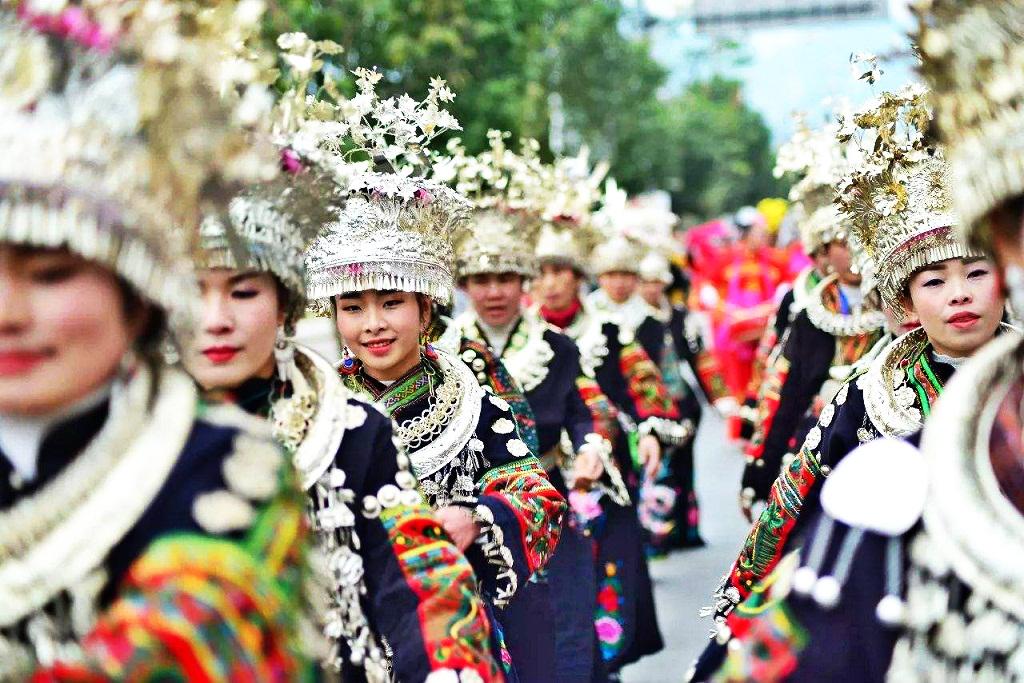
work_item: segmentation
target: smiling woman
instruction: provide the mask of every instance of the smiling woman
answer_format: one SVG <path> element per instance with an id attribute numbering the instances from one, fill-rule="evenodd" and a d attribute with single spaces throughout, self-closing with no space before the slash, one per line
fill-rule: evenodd
<path id="1" fill-rule="evenodd" d="M 319 236 L 306 257 L 310 295 L 322 299 L 322 309 L 332 311 L 346 352 L 340 370 L 346 386 L 384 408 L 396 423 L 396 436 L 407 452 L 421 491 L 434 508 L 443 528 L 472 564 L 489 607 L 504 607 L 515 597 L 517 588 L 546 563 L 558 540 L 564 500 L 551 484 L 534 454 L 522 439 L 508 402 L 481 389 L 473 371 L 458 357 L 427 343 L 423 337 L 430 323 L 431 301 L 447 304 L 455 288 L 452 275 L 452 229 L 466 217 L 466 200 L 443 184 L 415 177 L 372 175 L 363 180 L 364 190 L 351 194 L 337 222 Z M 510 660 L 502 642 L 493 640 L 496 659 Z M 497 612 L 487 610 L 497 627 Z"/>
<path id="2" fill-rule="evenodd" d="M 244 179 L 262 152 L 226 122 L 236 120 L 209 79 L 211 63 L 260 26 L 260 12 L 239 12 L 230 0 L 199 22 L 194 7 L 169 1 L 159 30 L 162 43 L 178 48 L 157 58 L 139 47 L 152 44 L 154 27 L 135 8 L 105 3 L 47 5 L 25 2 L 0 6 L 0 223 L 0 680 L 233 680 L 298 681 L 312 673 L 297 635 L 308 540 L 300 495 L 287 461 L 262 426 L 234 408 L 201 407 L 193 382 L 156 353 L 158 341 L 189 328 L 195 288 L 185 246 L 202 207 L 220 211 L 221 201 L 204 190 L 225 187 L 224 162 Z M 166 149 L 191 139 L 188 168 L 169 162 Z"/>
<path id="3" fill-rule="evenodd" d="M 420 363 L 420 348 L 423 336 L 430 323 L 430 301 L 423 295 L 395 290 L 369 290 L 360 292 L 344 293 L 335 298 L 336 325 L 344 346 L 346 356 L 343 360 L 343 370 L 354 367 L 350 354 L 354 353 L 367 372 L 379 381 L 388 382 L 396 380 Z"/>
<path id="4" fill-rule="evenodd" d="M 0 327 L 4 332 L 0 353 L 0 414 L 44 415 L 80 401 L 106 384 L 142 331 L 148 314 L 147 308 L 137 307 L 129 312 L 128 299 L 138 300 L 109 270 L 65 250 L 33 249 L 0 244 Z"/>

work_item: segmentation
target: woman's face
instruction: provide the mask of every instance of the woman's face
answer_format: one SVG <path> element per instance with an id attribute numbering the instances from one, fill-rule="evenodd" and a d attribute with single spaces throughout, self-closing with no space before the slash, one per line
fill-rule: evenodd
<path id="1" fill-rule="evenodd" d="M 934 264 L 915 273 L 909 281 L 909 309 L 919 320 L 937 353 L 954 357 L 969 356 L 992 338 L 1001 321 L 1004 309 L 1004 300 L 992 262 L 984 259 L 952 259 Z"/>
<path id="2" fill-rule="evenodd" d="M 534 295 L 548 310 L 561 311 L 570 307 L 578 296 L 580 278 L 571 267 L 559 264 L 543 264 L 541 268 L 541 274 L 534 284 Z"/>
<path id="3" fill-rule="evenodd" d="M 188 371 L 204 389 L 233 389 L 252 377 L 270 378 L 273 374 L 275 365 L 274 348 L 278 328 L 285 319 L 275 279 L 270 273 L 220 268 L 202 270 L 198 274 L 202 305 L 201 323 L 185 354 L 184 365 Z"/>
<path id="4" fill-rule="evenodd" d="M 113 379 L 120 363 L 143 329 L 149 312 L 143 308 L 129 320 L 126 311 L 125 290 L 111 270 L 63 250 L 39 249 L 0 244 L 0 413 L 19 416 L 46 415 L 73 405 Z"/>
<path id="5" fill-rule="evenodd" d="M 367 290 L 336 296 L 336 325 L 342 341 L 363 364 L 364 370 L 373 378 L 383 381 L 396 380 L 413 368 L 420 360 L 420 335 L 429 322 L 429 306 L 422 306 L 418 294 L 400 291 Z"/>
<path id="6" fill-rule="evenodd" d="M 835 240 L 828 244 L 825 248 L 831 272 L 836 274 L 840 282 L 851 286 L 860 284 L 861 278 L 859 274 L 853 272 L 852 263 L 852 257 L 846 240 Z"/>

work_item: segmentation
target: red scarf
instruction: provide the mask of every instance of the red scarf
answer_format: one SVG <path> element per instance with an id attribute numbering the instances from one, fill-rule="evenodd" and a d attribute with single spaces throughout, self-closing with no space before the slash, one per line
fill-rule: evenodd
<path id="1" fill-rule="evenodd" d="M 557 312 L 542 305 L 540 308 L 540 312 L 543 318 L 550 324 L 560 329 L 564 329 L 570 325 L 582 308 L 582 304 L 578 299 L 574 299 L 571 305 L 567 308 Z"/>

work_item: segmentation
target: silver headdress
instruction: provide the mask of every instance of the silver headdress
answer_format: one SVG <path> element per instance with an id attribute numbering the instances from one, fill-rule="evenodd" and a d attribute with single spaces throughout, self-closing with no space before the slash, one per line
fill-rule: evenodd
<path id="1" fill-rule="evenodd" d="M 654 281 L 661 282 L 667 285 L 671 284 L 674 280 L 672 273 L 669 260 L 665 255 L 657 251 L 651 251 L 639 262 L 638 272 L 640 279 L 646 281 Z"/>
<path id="2" fill-rule="evenodd" d="M 893 311 L 902 311 L 901 298 L 905 285 L 914 272 L 931 263 L 981 254 L 967 248 L 952 232 L 959 221 L 952 211 L 948 187 L 948 171 L 940 150 L 930 144 L 927 134 L 930 113 L 925 103 L 925 90 L 909 86 L 899 93 L 883 93 L 879 99 L 847 121 L 841 133 L 844 142 L 854 140 L 865 153 L 863 163 L 840 182 L 838 203 L 849 220 L 858 240 L 873 263 L 879 291 L 885 304 Z"/>
<path id="3" fill-rule="evenodd" d="M 834 206 L 835 188 L 840 179 L 849 171 L 851 162 L 848 151 L 837 139 L 838 126 L 830 124 L 815 130 L 810 129 L 803 118 L 799 116 L 794 137 L 780 147 L 774 172 L 776 176 L 794 172 L 799 178 L 791 189 L 789 196 L 803 247 L 808 254 L 812 254 L 829 242 L 846 238 L 847 226 L 843 216 Z"/>
<path id="4" fill-rule="evenodd" d="M 213 8 L 187 3 L 157 1 L 135 5 L 116 2 L 69 4 L 24 1 L 0 7 L 0 195 L 0 242 L 66 249 L 112 268 L 146 299 L 166 310 L 179 327 L 192 316 L 194 283 L 187 252 L 201 213 L 216 206 L 234 184 L 274 175 L 273 159 L 259 155 L 239 123 L 253 123 L 262 117 L 265 86 L 259 84 L 256 69 L 232 74 L 242 80 L 225 81 L 224 58 L 260 28 L 260 14 L 244 3 L 226 2 Z M 232 104 L 220 97 L 221 90 L 247 93 Z"/>
<path id="5" fill-rule="evenodd" d="M 596 275 L 616 271 L 638 273 L 641 261 L 648 252 L 672 253 L 677 250 L 671 234 L 679 219 L 666 207 L 646 198 L 629 199 L 627 193 L 619 188 L 612 178 L 606 182 L 602 208 L 594 214 L 594 222 L 604 236 L 602 242 L 596 246 L 591 257 L 591 272 Z"/>
<path id="6" fill-rule="evenodd" d="M 535 252 L 539 263 L 561 263 L 582 273 L 587 271 L 589 255 L 601 237 L 592 220 L 592 210 L 600 195 L 600 185 L 608 169 L 607 164 L 599 164 L 591 169 L 588 150 L 584 148 L 576 157 L 565 157 L 557 159 L 547 170 L 545 177 L 545 196 L 544 223 L 537 241 Z"/>
<path id="7" fill-rule="evenodd" d="M 370 290 L 395 290 L 422 293 L 444 304 L 450 302 L 454 287 L 452 238 L 456 226 L 469 216 L 469 203 L 448 186 L 421 178 L 403 178 L 389 174 L 375 174 L 365 178 L 368 191 L 350 196 L 337 222 L 320 235 L 306 254 L 307 292 L 310 299 L 326 299 L 343 293 Z"/>
<path id="8" fill-rule="evenodd" d="M 521 153 L 512 152 L 505 145 L 506 133 L 493 130 L 488 133 L 490 148 L 477 156 L 467 156 L 457 140 L 449 146 L 450 158 L 444 165 L 444 175 L 434 173 L 439 180 L 454 174 L 455 188 L 473 203 L 474 210 L 470 219 L 456 231 L 457 278 L 486 273 L 515 273 L 529 279 L 537 275 L 537 260 L 534 252 L 536 240 L 542 223 L 544 180 L 545 169 L 537 156 L 538 144 L 532 140 L 524 140 Z"/>
<path id="9" fill-rule="evenodd" d="M 324 227 L 335 221 L 344 204 L 345 192 L 355 168 L 348 164 L 338 164 L 333 154 L 303 144 L 295 138 L 315 108 L 318 124 L 324 123 L 329 113 L 338 111 L 320 99 L 310 100 L 304 95 L 320 68 L 301 66 L 308 62 L 288 60 L 289 56 L 310 54 L 312 64 L 322 64 L 324 55 L 340 52 L 340 47 L 329 41 L 313 41 L 300 34 L 286 34 L 279 39 L 286 71 L 292 87 L 280 97 L 272 116 L 274 142 L 279 149 L 281 170 L 275 179 L 251 186 L 233 198 L 226 213 L 205 216 L 200 229 L 200 251 L 196 258 L 197 267 L 243 269 L 272 273 L 288 292 L 288 323 L 293 325 L 306 305 L 304 260 L 306 249 Z"/>
<path id="10" fill-rule="evenodd" d="M 920 21 L 915 37 L 922 59 L 921 71 L 931 90 L 931 100 L 935 108 L 937 128 L 945 144 L 950 166 L 950 187 L 956 209 L 962 220 L 959 230 L 966 241 L 986 245 L 989 239 L 983 219 L 990 211 L 1010 199 L 1024 194 L 1024 145 L 1020 139 L 1024 130 L 1024 80 L 1021 76 L 1024 63 L 1024 6 L 1017 0 L 988 0 L 969 2 L 949 0 L 931 0 L 911 3 Z"/>
<path id="11" fill-rule="evenodd" d="M 374 89 L 381 76 L 377 72 L 357 69 L 359 96 L 338 106 L 343 115 L 333 121 L 310 124 L 304 131 L 318 149 L 332 151 L 340 157 L 350 156 L 352 144 L 375 160 L 391 164 L 393 173 L 359 172 L 350 179 L 347 201 L 336 222 L 329 225 L 309 248 L 306 257 L 308 298 L 322 301 L 343 293 L 376 289 L 420 292 L 442 303 L 450 302 L 454 287 L 452 242 L 454 230 L 469 215 L 469 202 L 444 183 L 411 174 L 428 164 L 422 153 L 432 139 L 447 129 L 460 129 L 457 120 L 439 106 L 455 98 L 443 80 L 433 78 L 427 98 L 419 103 L 407 95 L 381 100 Z"/>

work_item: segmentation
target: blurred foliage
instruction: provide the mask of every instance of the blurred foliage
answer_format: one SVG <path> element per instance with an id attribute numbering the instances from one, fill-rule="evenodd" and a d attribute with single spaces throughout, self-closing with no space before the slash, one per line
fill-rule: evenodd
<path id="1" fill-rule="evenodd" d="M 471 154 L 485 148 L 487 129 L 496 128 L 539 139 L 548 155 L 551 94 L 561 96 L 567 154 L 586 143 L 595 159 L 610 159 L 614 177 L 630 192 L 664 188 L 672 193 L 674 208 L 705 219 L 784 191 L 770 174 L 774 162 L 768 131 L 760 116 L 744 104 L 737 83 L 719 78 L 691 85 L 677 97 L 663 92 L 668 72 L 650 55 L 650 47 L 643 37 L 627 37 L 621 29 L 627 16 L 619 0 L 280 0 L 272 1 L 268 35 L 300 29 L 315 39 L 333 39 L 346 49 L 334 58 L 339 79 L 357 66 L 376 67 L 385 75 L 378 88 L 381 93 L 408 91 L 414 98 L 423 94 L 431 77 L 442 75 L 458 95 L 451 109 L 463 126 L 462 138 Z"/>

